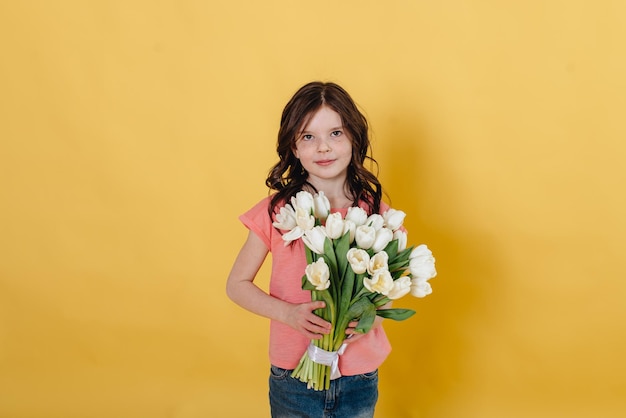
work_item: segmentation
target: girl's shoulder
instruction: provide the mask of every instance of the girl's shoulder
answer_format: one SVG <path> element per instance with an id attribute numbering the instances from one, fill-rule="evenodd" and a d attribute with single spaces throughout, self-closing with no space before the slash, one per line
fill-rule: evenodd
<path id="1" fill-rule="evenodd" d="M 271 203 L 271 201 L 272 195 L 268 195 L 259 200 L 245 212 L 249 215 L 254 215 L 262 213 L 267 214 L 268 214 L 268 209 Z"/>
<path id="2" fill-rule="evenodd" d="M 269 215 L 268 210 L 270 203 L 271 196 L 266 196 L 255 204 L 245 212 L 239 216 L 240 221 L 249 229 L 257 234 L 263 241 L 268 248 L 271 248 L 271 243 L 273 232 L 272 220 Z"/>

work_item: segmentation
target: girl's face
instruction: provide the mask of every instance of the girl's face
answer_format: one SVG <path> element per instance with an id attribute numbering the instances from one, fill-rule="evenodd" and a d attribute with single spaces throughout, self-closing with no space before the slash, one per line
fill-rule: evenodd
<path id="1" fill-rule="evenodd" d="M 330 182 L 343 185 L 347 176 L 347 169 L 352 159 L 352 141 L 348 134 L 343 127 L 341 118 L 339 114 L 327 106 L 323 106 L 315 112 L 307 124 L 297 136 L 294 153 L 308 173 L 308 181 L 317 188 L 326 185 Z"/>

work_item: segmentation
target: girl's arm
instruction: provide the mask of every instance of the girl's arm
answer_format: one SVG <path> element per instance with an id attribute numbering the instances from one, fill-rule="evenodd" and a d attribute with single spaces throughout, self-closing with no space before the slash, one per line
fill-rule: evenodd
<path id="1" fill-rule="evenodd" d="M 253 232 L 249 231 L 248 237 L 237 257 L 227 280 L 226 291 L 230 299 L 245 309 L 262 316 L 285 323 L 310 339 L 320 339 L 322 334 L 327 334 L 331 327 L 329 323 L 313 313 L 315 309 L 324 307 L 324 302 L 318 301 L 299 304 L 290 303 L 269 295 L 262 290 L 253 282 L 257 273 L 264 261 L 268 253 L 267 248 L 261 239 Z"/>

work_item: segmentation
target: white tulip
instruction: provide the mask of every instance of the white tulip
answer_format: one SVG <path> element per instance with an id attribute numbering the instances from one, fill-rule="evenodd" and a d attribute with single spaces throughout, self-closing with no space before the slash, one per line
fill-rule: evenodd
<path id="1" fill-rule="evenodd" d="M 276 221 L 273 222 L 273 226 L 279 229 L 284 230 L 291 230 L 296 227 L 297 223 L 296 222 L 295 211 L 291 205 L 287 204 L 285 206 L 281 207 L 279 213 L 275 215 Z"/>
<path id="2" fill-rule="evenodd" d="M 305 273 L 308 281 L 315 286 L 316 290 L 323 290 L 327 289 L 330 285 L 330 273 L 328 265 L 325 262 L 324 258 L 319 258 L 316 262 L 309 264 L 305 269 Z"/>
<path id="3" fill-rule="evenodd" d="M 365 225 L 357 226 L 355 233 L 355 239 L 358 247 L 365 249 L 369 249 L 373 245 L 376 238 L 376 232 L 374 228 L 370 226 Z"/>
<path id="4" fill-rule="evenodd" d="M 305 209 L 297 206 L 295 213 L 295 217 L 297 225 L 304 230 L 308 230 L 312 229 L 315 225 L 315 219 L 313 215 Z"/>
<path id="5" fill-rule="evenodd" d="M 325 226 L 327 235 L 330 239 L 337 239 L 344 235 L 344 222 L 340 213 L 336 212 L 331 214 L 327 217 Z"/>
<path id="6" fill-rule="evenodd" d="M 374 252 L 378 252 L 384 250 L 389 243 L 390 243 L 393 238 L 393 234 L 392 230 L 384 227 L 376 231 L 376 236 L 375 241 L 371 247 Z"/>
<path id="7" fill-rule="evenodd" d="M 310 192 L 304 191 L 300 191 L 293 197 L 291 202 L 293 207 L 297 210 L 299 207 L 309 214 L 312 214 L 313 210 L 314 202 L 313 197 Z"/>
<path id="8" fill-rule="evenodd" d="M 390 292 L 393 286 L 394 281 L 389 271 L 385 270 L 381 270 L 376 273 L 370 278 L 367 277 L 363 279 L 363 284 L 369 291 L 386 295 Z"/>
<path id="9" fill-rule="evenodd" d="M 352 269 L 356 274 L 363 274 L 367 269 L 369 264 L 370 258 L 369 254 L 363 249 L 351 248 L 346 255 Z"/>
<path id="10" fill-rule="evenodd" d="M 392 288 L 387 295 L 391 300 L 398 299 L 406 295 L 410 292 L 412 283 L 409 276 L 404 276 L 395 280 Z"/>
<path id="11" fill-rule="evenodd" d="M 404 231 L 399 229 L 394 232 L 393 238 L 394 237 L 398 242 L 398 251 L 403 251 L 406 249 L 407 241 L 407 233 Z"/>
<path id="12" fill-rule="evenodd" d="M 384 218 L 379 214 L 371 214 L 367 219 L 365 224 L 371 226 L 376 230 L 377 230 L 381 229 L 384 225 Z"/>
<path id="13" fill-rule="evenodd" d="M 432 253 L 428 247 L 424 244 L 420 244 L 413 249 L 410 255 L 410 258 L 414 258 L 425 255 L 432 256 Z"/>
<path id="14" fill-rule="evenodd" d="M 385 226 L 389 228 L 394 231 L 401 227 L 406 216 L 405 212 L 391 208 L 382 214 L 385 222 Z"/>
<path id="15" fill-rule="evenodd" d="M 285 241 L 285 246 L 289 244 L 289 243 L 302 237 L 304 233 L 303 229 L 297 226 L 287 233 L 283 234 L 282 237 L 283 241 Z"/>
<path id="16" fill-rule="evenodd" d="M 352 221 L 344 219 L 344 230 L 343 232 L 344 236 L 348 231 L 350 233 L 349 238 L 350 243 L 353 243 L 355 239 L 356 229 L 356 224 Z"/>
<path id="17" fill-rule="evenodd" d="M 425 281 L 437 276 L 435 265 L 435 259 L 432 255 L 432 252 L 428 249 L 426 245 L 422 244 L 412 250 L 409 261 L 409 266 L 412 278 Z"/>
<path id="18" fill-rule="evenodd" d="M 370 258 L 367 270 L 368 270 L 369 274 L 374 274 L 380 271 L 388 270 L 388 265 L 389 255 L 384 251 L 380 251 Z"/>
<path id="19" fill-rule="evenodd" d="M 349 207 L 345 219 L 345 220 L 353 222 L 357 227 L 364 224 L 367 220 L 368 216 L 366 211 L 360 207 Z"/>
<path id="20" fill-rule="evenodd" d="M 315 217 L 319 219 L 324 220 L 328 217 L 330 210 L 330 203 L 328 199 L 325 195 L 323 191 L 321 191 L 313 197 L 313 212 Z"/>
<path id="21" fill-rule="evenodd" d="M 422 298 L 432 293 L 432 289 L 430 284 L 424 280 L 419 280 L 413 279 L 411 282 L 411 288 L 410 293 L 415 297 Z"/>
<path id="22" fill-rule="evenodd" d="M 316 226 L 311 229 L 304 232 L 302 239 L 305 245 L 312 251 L 318 254 L 323 254 L 325 241 L 327 237 L 324 226 Z"/>

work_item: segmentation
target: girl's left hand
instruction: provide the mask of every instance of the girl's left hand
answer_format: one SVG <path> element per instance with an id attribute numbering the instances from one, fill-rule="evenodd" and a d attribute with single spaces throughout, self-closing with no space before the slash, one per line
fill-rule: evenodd
<path id="1" fill-rule="evenodd" d="M 346 330 L 346 336 L 347 336 L 344 341 L 345 344 L 349 344 L 363 337 L 366 334 L 356 332 L 355 329 L 358 323 L 358 321 L 353 321 L 348 324 L 348 328 Z"/>
<path id="2" fill-rule="evenodd" d="M 348 328 L 346 329 L 346 333 L 347 337 L 344 341 L 344 343 L 349 344 L 353 343 L 361 338 L 367 334 L 354 331 L 357 325 L 358 325 L 358 321 L 353 321 L 348 324 Z M 377 316 L 372 327 L 370 331 L 377 327 L 381 325 L 383 318 L 378 316 Z"/>
<path id="3" fill-rule="evenodd" d="M 358 321 L 351 321 L 348 325 L 346 332 L 347 337 L 344 341 L 344 343 L 349 344 L 355 342 L 367 334 L 356 332 L 355 329 L 358 324 Z M 379 316 L 376 316 L 372 327 L 370 331 L 374 329 L 382 324 L 383 318 Z M 389 302 L 381 307 L 380 309 L 386 309 L 391 308 L 393 302 Z"/>

